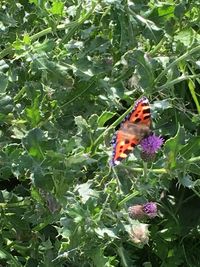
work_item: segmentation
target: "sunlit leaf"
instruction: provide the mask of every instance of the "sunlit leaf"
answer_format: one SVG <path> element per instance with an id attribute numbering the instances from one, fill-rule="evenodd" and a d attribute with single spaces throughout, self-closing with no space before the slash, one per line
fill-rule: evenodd
<path id="1" fill-rule="evenodd" d="M 50 9 L 52 13 L 52 14 L 61 15 L 62 15 L 63 10 L 64 6 L 64 4 L 60 1 L 53 1 L 52 8 Z"/>
<path id="2" fill-rule="evenodd" d="M 98 125 L 101 126 L 99 127 L 104 126 L 105 122 L 106 122 L 110 119 L 115 115 L 115 113 L 107 111 L 105 111 L 105 113 L 104 111 L 98 119 Z"/>
<path id="3" fill-rule="evenodd" d="M 78 186 L 77 186 L 76 190 L 77 190 L 80 196 L 83 203 L 85 204 L 88 200 L 90 198 L 96 196 L 97 198 L 97 193 L 93 190 L 90 188 L 92 183 L 92 181 L 88 181 L 87 183 L 82 184 Z"/>

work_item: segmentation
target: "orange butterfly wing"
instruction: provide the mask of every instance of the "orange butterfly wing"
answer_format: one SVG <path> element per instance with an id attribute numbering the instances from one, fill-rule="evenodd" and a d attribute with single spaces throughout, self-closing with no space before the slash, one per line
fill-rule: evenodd
<path id="1" fill-rule="evenodd" d="M 148 99 L 145 97 L 143 97 L 137 101 L 133 109 L 129 115 L 125 118 L 124 123 L 123 121 L 120 128 L 117 132 L 112 142 L 113 144 L 113 154 L 111 162 L 112 167 L 113 166 L 117 165 L 124 159 L 128 156 L 130 152 L 132 152 L 135 146 L 139 144 L 142 139 L 147 135 L 148 135 L 150 130 L 149 129 L 151 124 L 151 120 L 150 105 Z"/>

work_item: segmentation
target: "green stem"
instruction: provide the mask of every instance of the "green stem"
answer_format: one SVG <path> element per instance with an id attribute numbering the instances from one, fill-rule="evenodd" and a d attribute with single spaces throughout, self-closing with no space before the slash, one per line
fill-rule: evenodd
<path id="1" fill-rule="evenodd" d="M 111 167 L 109 167 L 109 172 L 104 176 L 103 177 L 99 184 L 100 188 L 103 184 L 105 184 L 106 179 L 110 176 L 111 171 Z"/>
<path id="2" fill-rule="evenodd" d="M 198 157 L 194 157 L 186 161 L 189 163 L 198 162 L 199 161 L 200 163 L 200 156 L 196 156 Z"/>
<path id="3" fill-rule="evenodd" d="M 200 198 L 200 193 L 196 190 L 193 188 L 191 188 L 194 193 Z"/>
<path id="4" fill-rule="evenodd" d="M 195 85 L 192 81 L 188 81 L 188 87 L 190 91 L 190 93 L 193 99 L 199 114 L 200 114 L 200 104 L 198 100 L 197 95 L 195 91 Z M 192 74 L 195 75 L 194 72 L 193 68 L 188 64 L 188 67 Z M 200 84 L 200 79 L 197 77 L 196 79 L 199 84 Z"/>
<path id="5" fill-rule="evenodd" d="M 123 247 L 118 247 L 117 250 L 119 255 L 121 259 L 121 263 L 123 267 L 128 267 L 131 266 L 127 263 L 123 250 L 124 250 Z"/>
<path id="6" fill-rule="evenodd" d="M 143 171 L 145 182 L 147 182 L 147 177 L 148 171 L 147 162 L 144 162 L 143 160 Z"/>
<path id="7" fill-rule="evenodd" d="M 159 168 L 161 169 L 148 169 L 148 172 L 151 172 L 159 174 L 164 174 L 169 172 L 165 169 L 163 168 Z M 127 169 L 134 172 L 143 173 L 144 172 L 144 168 L 133 168 L 126 166 L 126 170 Z"/>
<path id="8" fill-rule="evenodd" d="M 25 86 L 23 87 L 22 88 L 14 97 L 14 101 L 16 102 L 20 100 L 23 95 L 24 95 L 26 91 L 26 87 Z"/>
<path id="9" fill-rule="evenodd" d="M 109 202 L 110 194 L 108 194 L 105 201 L 104 202 L 102 206 L 102 208 L 99 213 L 98 216 L 98 220 L 100 221 L 103 214 L 106 209 L 107 203 Z"/>
<path id="10" fill-rule="evenodd" d="M 165 174 L 170 172 L 170 170 L 168 171 L 169 170 L 162 168 L 158 168 L 160 169 L 148 169 L 148 173 L 149 172 L 160 174 Z M 200 156 L 197 156 L 185 161 L 185 163 L 189 163 L 188 164 L 196 162 L 200 162 Z M 126 166 L 126 170 L 127 168 L 128 170 L 140 173 L 143 173 L 144 172 L 144 168 L 133 168 Z M 120 168 L 120 165 L 119 166 Z"/>
<path id="11" fill-rule="evenodd" d="M 25 253 L 29 251 L 30 253 L 30 247 L 23 246 L 18 244 L 15 244 L 15 242 L 12 242 L 12 244 L 10 246 L 15 249 L 18 250 L 25 252 Z"/>
<path id="12" fill-rule="evenodd" d="M 133 25 L 131 19 L 131 17 L 129 11 L 129 1 L 127 0 L 125 1 L 125 5 L 124 9 L 127 15 L 128 23 L 128 32 L 129 38 L 131 45 L 132 48 L 134 48 L 134 36 Z"/>
<path id="13" fill-rule="evenodd" d="M 162 47 L 164 40 L 165 42 L 165 38 L 164 36 L 161 40 L 154 48 L 150 53 L 149 51 L 149 56 L 153 57 L 160 49 Z"/>
<path id="14" fill-rule="evenodd" d="M 122 206 L 127 202 L 139 194 L 139 192 L 138 191 L 134 191 L 134 192 L 125 197 L 125 198 L 118 203 L 118 206 L 121 207 Z"/>
<path id="15" fill-rule="evenodd" d="M 123 194 L 122 186 L 120 182 L 119 178 L 114 167 L 112 169 L 117 182 L 118 188 L 118 192 L 119 190 L 120 194 Z"/>
<path id="16" fill-rule="evenodd" d="M 10 208 L 22 206 L 30 206 L 31 202 L 30 200 L 24 200 L 24 201 L 13 203 L 0 203 L 0 208 Z"/>
<path id="17" fill-rule="evenodd" d="M 199 51 L 200 49 L 200 45 L 197 46 L 189 51 L 188 51 L 184 54 L 183 55 L 176 59 L 163 70 L 158 76 L 155 80 L 155 84 L 157 84 L 168 71 L 168 70 L 173 68 L 178 63 L 183 60 L 190 56 L 192 54 Z"/>
<path id="18" fill-rule="evenodd" d="M 181 82 L 182 81 L 190 79 L 199 78 L 200 76 L 200 74 L 195 74 L 193 75 L 182 75 L 182 76 L 175 79 L 169 82 L 168 82 L 165 84 L 159 87 L 157 87 L 157 90 L 162 90 L 172 86 L 176 84 Z"/>

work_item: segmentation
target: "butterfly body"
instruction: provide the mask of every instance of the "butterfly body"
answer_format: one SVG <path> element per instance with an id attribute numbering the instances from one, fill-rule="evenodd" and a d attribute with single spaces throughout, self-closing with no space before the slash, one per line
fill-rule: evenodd
<path id="1" fill-rule="evenodd" d="M 124 136 L 128 136 L 129 138 L 133 138 L 133 136 L 138 137 L 140 139 L 144 138 L 146 136 L 150 133 L 150 129 L 149 126 L 148 126 L 144 124 L 137 124 L 129 122 L 128 121 L 125 125 L 124 123 L 120 129 L 124 134 Z"/>
<path id="2" fill-rule="evenodd" d="M 112 167 L 113 166 L 117 165 L 124 159 L 128 156 L 130 152 L 132 152 L 135 146 L 139 144 L 142 139 L 147 136 L 151 133 L 150 129 L 151 121 L 150 107 L 148 99 L 145 97 L 143 97 L 137 101 L 132 111 L 131 112 L 125 119 L 122 123 L 113 140 L 113 154 L 111 162 Z"/>

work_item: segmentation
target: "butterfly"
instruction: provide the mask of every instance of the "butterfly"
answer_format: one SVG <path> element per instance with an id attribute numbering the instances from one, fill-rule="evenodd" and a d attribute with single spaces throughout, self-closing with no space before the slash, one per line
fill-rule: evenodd
<path id="1" fill-rule="evenodd" d="M 151 127 L 151 118 L 150 105 L 148 99 L 145 97 L 141 97 L 143 98 L 138 99 L 135 104 L 133 110 L 130 112 L 122 123 L 119 130 L 116 133 L 112 141 L 113 147 L 113 153 L 111 161 L 111 165 L 113 166 L 117 165 L 124 159 L 128 156 L 130 152 L 132 152 L 135 146 L 139 144 L 142 139 L 151 134 L 150 125 Z"/>

